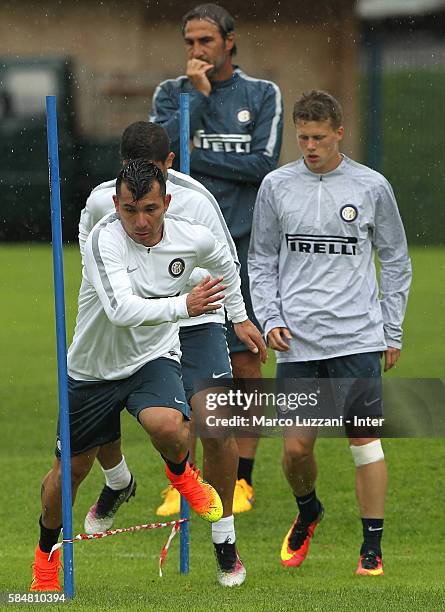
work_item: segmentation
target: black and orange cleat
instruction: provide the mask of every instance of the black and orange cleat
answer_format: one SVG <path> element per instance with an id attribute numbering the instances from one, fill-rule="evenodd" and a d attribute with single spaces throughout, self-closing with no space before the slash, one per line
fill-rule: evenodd
<path id="1" fill-rule="evenodd" d="M 284 539 L 281 550 L 281 564 L 287 567 L 299 567 L 306 558 L 309 548 L 310 541 L 317 526 L 323 518 L 324 510 L 322 505 L 320 511 L 315 520 L 307 524 L 303 523 L 300 518 L 300 513 L 296 518 Z"/>
<path id="2" fill-rule="evenodd" d="M 371 550 L 360 556 L 357 570 L 355 571 L 356 575 L 373 576 L 380 576 L 384 575 L 382 557 L 375 552 Z"/>

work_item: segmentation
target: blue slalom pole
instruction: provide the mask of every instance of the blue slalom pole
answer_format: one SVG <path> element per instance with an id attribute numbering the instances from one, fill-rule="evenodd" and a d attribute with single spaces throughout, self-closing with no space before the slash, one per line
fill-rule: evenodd
<path id="1" fill-rule="evenodd" d="M 180 171 L 185 174 L 190 174 L 190 150 L 189 146 L 190 136 L 189 95 L 187 93 L 180 93 Z M 190 535 L 189 521 L 181 524 L 180 533 L 180 574 L 189 574 L 189 557 Z M 189 505 L 181 495 L 180 517 L 189 519 L 190 515 L 190 510 Z M 189 408 L 187 405 L 187 416 L 189 416 Z"/>
<path id="2" fill-rule="evenodd" d="M 64 577 L 64 593 L 69 598 L 74 598 L 73 532 L 72 527 L 72 496 L 71 489 L 70 436 L 68 390 L 67 364 L 64 286 L 61 211 L 57 119 L 56 96 L 46 96 L 48 152 L 50 184 L 52 239 L 55 298 L 58 374 L 59 414 L 61 450 L 62 480 L 63 541 Z"/>

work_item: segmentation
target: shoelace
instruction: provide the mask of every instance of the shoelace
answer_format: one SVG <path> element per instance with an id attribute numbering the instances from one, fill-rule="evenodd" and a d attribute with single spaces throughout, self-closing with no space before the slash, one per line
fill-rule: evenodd
<path id="1" fill-rule="evenodd" d="M 186 477 L 184 478 L 190 477 L 195 479 L 197 481 L 200 475 L 200 469 L 192 466 L 188 465 L 182 475 L 177 478 L 180 478 L 178 479 Z"/>
<path id="2" fill-rule="evenodd" d="M 303 544 L 308 534 L 308 530 L 309 524 L 305 524 L 300 521 L 300 518 L 298 518 L 296 523 L 289 538 L 289 545 L 291 549 L 295 551 L 299 549 Z"/>
<path id="3" fill-rule="evenodd" d="M 223 571 L 229 571 L 233 570 L 236 564 L 237 557 L 235 544 L 228 543 L 228 538 L 224 543 L 220 544 L 214 544 L 215 552 L 218 562 L 219 567 Z"/>
<path id="4" fill-rule="evenodd" d="M 374 551 L 369 551 L 363 556 L 362 563 L 362 567 L 365 569 L 375 569 L 377 568 L 379 564 L 381 559 L 380 558 Z"/>
<path id="5" fill-rule="evenodd" d="M 41 583 L 49 583 L 54 582 L 55 579 L 58 578 L 58 570 L 63 569 L 63 565 L 59 561 L 52 566 L 47 567 L 43 567 L 37 563 L 33 562 L 33 572 L 40 584 Z"/>
<path id="6" fill-rule="evenodd" d="M 125 489 L 119 491 L 115 491 L 105 485 L 97 501 L 96 508 L 96 513 L 100 516 L 105 515 L 112 511 L 115 503 L 121 495 L 125 495 L 127 491 L 128 487 Z"/>
<path id="7" fill-rule="evenodd" d="M 200 475 L 200 469 L 194 467 L 190 467 L 190 472 L 192 472 L 192 475 L 197 481 Z"/>
<path id="8" fill-rule="evenodd" d="M 178 483 L 178 491 L 185 496 L 189 495 L 193 497 L 193 502 L 198 503 L 204 503 L 208 501 L 208 491 L 203 487 L 197 487 L 196 483 L 200 484 L 204 481 L 199 482 L 200 470 L 189 466 L 181 477 Z"/>

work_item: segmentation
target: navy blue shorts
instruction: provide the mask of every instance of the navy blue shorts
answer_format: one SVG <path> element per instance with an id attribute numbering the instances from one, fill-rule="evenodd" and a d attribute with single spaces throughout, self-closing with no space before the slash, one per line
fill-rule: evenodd
<path id="1" fill-rule="evenodd" d="M 254 313 L 250 295 L 249 282 L 247 262 L 250 238 L 250 235 L 249 235 L 234 239 L 239 261 L 241 265 L 240 271 L 241 285 L 241 291 L 245 304 L 248 318 L 256 325 L 259 330 L 261 328 Z M 244 352 L 248 352 L 249 350 L 245 344 L 238 338 L 234 331 L 232 323 L 230 321 L 226 321 L 227 331 L 227 341 L 230 353 Z"/>
<path id="2" fill-rule="evenodd" d="M 226 338 L 224 324 L 211 322 L 198 325 L 181 327 L 179 334 L 182 354 L 181 360 L 183 384 L 188 402 L 202 387 L 198 383 L 204 379 L 215 379 L 220 384 L 227 378 L 232 379 L 231 367 Z"/>
<path id="3" fill-rule="evenodd" d="M 329 359 L 300 362 L 282 362 L 277 364 L 277 379 L 331 379 L 329 384 L 330 398 L 324 398 L 323 403 L 331 402 L 332 415 L 341 414 L 347 419 L 351 419 L 355 416 L 360 417 L 379 417 L 383 415 L 382 387 L 380 352 L 370 352 L 337 357 Z M 308 381 L 308 385 L 314 385 Z"/>
<path id="4" fill-rule="evenodd" d="M 121 435 L 120 426 L 120 413 L 125 407 L 136 419 L 143 409 L 153 407 L 167 407 L 176 409 L 185 414 L 186 400 L 181 378 L 181 367 L 176 361 L 162 357 L 149 362 L 128 378 L 115 381 L 77 381 L 68 377 L 71 453 L 75 455 L 119 439 Z M 57 432 L 56 456 L 60 456 L 59 422 Z"/>

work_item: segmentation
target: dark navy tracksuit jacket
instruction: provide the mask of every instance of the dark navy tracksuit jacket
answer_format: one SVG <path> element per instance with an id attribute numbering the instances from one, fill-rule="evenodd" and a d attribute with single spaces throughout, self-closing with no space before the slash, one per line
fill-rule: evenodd
<path id="1" fill-rule="evenodd" d="M 282 140 L 282 100 L 279 88 L 272 82 L 249 77 L 236 66 L 232 77 L 225 81 L 213 82 L 211 94 L 207 96 L 194 89 L 186 75 L 165 81 L 158 86 L 154 94 L 150 120 L 160 124 L 167 130 L 171 141 L 171 148 L 179 161 L 179 94 L 185 92 L 190 93 L 190 131 L 194 146 L 190 161 L 191 175 L 205 186 L 217 199 L 234 240 L 250 235 L 253 211 L 257 192 L 263 177 L 277 167 Z"/>

